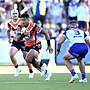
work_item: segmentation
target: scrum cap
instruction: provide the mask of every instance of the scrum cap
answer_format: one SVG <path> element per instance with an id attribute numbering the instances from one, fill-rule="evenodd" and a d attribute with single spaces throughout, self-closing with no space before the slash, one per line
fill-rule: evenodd
<path id="1" fill-rule="evenodd" d="M 18 10 L 14 9 L 11 10 L 11 15 L 12 17 L 13 13 L 17 13 L 18 15 Z"/>

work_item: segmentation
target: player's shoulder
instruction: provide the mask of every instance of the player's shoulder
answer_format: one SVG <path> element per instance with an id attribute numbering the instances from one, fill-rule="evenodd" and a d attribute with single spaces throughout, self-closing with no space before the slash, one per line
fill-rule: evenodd
<path id="1" fill-rule="evenodd" d="M 32 27 L 33 25 L 34 27 L 35 23 L 30 21 L 29 23 Z"/>
<path id="2" fill-rule="evenodd" d="M 12 19 L 10 19 L 6 22 L 8 23 L 12 22 Z"/>
<path id="3" fill-rule="evenodd" d="M 32 22 L 29 22 L 29 24 L 28 28 L 34 28 L 36 24 Z"/>

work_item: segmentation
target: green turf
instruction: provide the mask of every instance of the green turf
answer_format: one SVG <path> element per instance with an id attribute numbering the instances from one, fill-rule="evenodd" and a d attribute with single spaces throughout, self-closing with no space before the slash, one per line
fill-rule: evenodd
<path id="1" fill-rule="evenodd" d="M 87 75 L 88 81 L 88 83 L 79 83 L 78 80 L 73 83 L 72 82 L 71 84 L 67 82 L 69 81 L 71 77 L 70 74 L 66 73 L 68 74 L 64 73 L 66 74 L 62 73 L 64 74 L 53 74 L 51 80 L 49 81 L 44 81 L 44 77 L 45 78 L 43 75 L 41 78 L 40 74 L 35 74 L 35 77 L 33 79 L 29 79 L 28 76 L 28 74 L 22 74 L 15 78 L 14 78 L 12 74 L 0 74 L 0 90 L 89 90 L 90 88 L 90 76 L 89 72 Z M 78 74 L 79 76 L 81 75 L 79 74 Z"/>

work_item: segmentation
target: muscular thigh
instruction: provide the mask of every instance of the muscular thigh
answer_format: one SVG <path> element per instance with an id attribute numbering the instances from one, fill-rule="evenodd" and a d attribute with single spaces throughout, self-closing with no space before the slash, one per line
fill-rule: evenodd
<path id="1" fill-rule="evenodd" d="M 15 55 L 18 51 L 18 49 L 16 47 L 12 46 L 9 53 L 11 55 Z"/>
<path id="2" fill-rule="evenodd" d="M 31 58 L 31 60 L 34 56 L 34 58 L 38 58 L 38 52 L 36 50 L 32 49 L 27 53 L 27 58 Z"/>
<path id="3" fill-rule="evenodd" d="M 63 59 L 67 60 L 74 59 L 74 57 L 68 52 L 67 52 L 63 55 Z"/>

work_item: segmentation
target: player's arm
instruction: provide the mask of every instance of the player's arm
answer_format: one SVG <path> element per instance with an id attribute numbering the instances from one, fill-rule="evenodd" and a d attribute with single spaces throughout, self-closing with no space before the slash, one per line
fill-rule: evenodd
<path id="1" fill-rule="evenodd" d="M 7 33 L 8 39 L 10 39 L 10 30 L 8 28 Z"/>
<path id="2" fill-rule="evenodd" d="M 46 30 L 42 29 L 40 33 L 44 35 L 45 35 L 46 40 L 50 40 L 50 38 L 48 32 Z"/>
<path id="3" fill-rule="evenodd" d="M 85 41 L 86 43 L 89 47 L 90 49 L 90 37 L 89 36 L 85 38 Z"/>
<path id="4" fill-rule="evenodd" d="M 84 38 L 86 43 L 89 47 L 90 49 L 90 36 L 86 36 L 88 35 L 84 32 Z"/>
<path id="5" fill-rule="evenodd" d="M 10 33 L 11 29 L 10 31 L 10 25 L 8 23 L 8 28 L 7 32 L 8 42 L 11 43 Z"/>
<path id="6" fill-rule="evenodd" d="M 60 52 L 60 51 L 62 44 L 66 39 L 66 31 L 65 31 L 60 38 L 57 45 L 57 56 Z"/>
<path id="7" fill-rule="evenodd" d="M 53 49 L 51 48 L 51 44 L 49 35 L 47 31 L 43 29 L 42 29 L 40 33 L 44 35 L 45 35 L 45 37 L 47 41 L 47 51 L 48 49 L 50 53 L 53 53 Z"/>
<path id="8" fill-rule="evenodd" d="M 67 39 L 63 36 L 61 36 L 58 42 L 58 44 L 57 48 L 58 46 L 57 50 L 57 54 L 59 54 L 61 47 L 62 43 Z"/>

